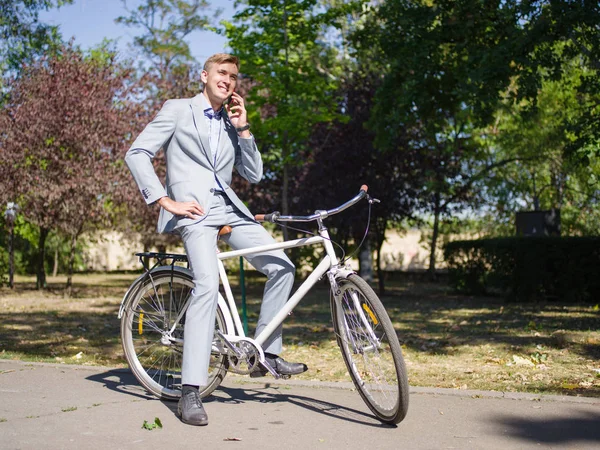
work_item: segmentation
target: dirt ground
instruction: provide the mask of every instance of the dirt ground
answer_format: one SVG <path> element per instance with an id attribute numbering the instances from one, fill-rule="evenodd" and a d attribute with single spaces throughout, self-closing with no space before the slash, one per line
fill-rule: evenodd
<path id="1" fill-rule="evenodd" d="M 443 282 L 433 283 L 412 277 L 402 276 L 387 281 L 387 291 L 382 300 L 392 319 L 402 345 L 411 385 L 420 386 L 562 394 L 600 397 L 600 313 L 598 305 L 565 305 L 557 303 L 517 304 L 505 302 L 500 298 L 459 296 L 452 293 Z M 49 278 L 49 290 L 36 291 L 33 277 L 17 277 L 17 289 L 0 288 L 0 358 L 98 365 L 125 366 L 120 341 L 117 314 L 121 298 L 137 274 L 89 274 L 75 276 L 72 298 L 63 297 L 64 277 Z M 284 325 L 285 359 L 306 362 L 311 369 L 300 378 L 328 381 L 350 381 L 335 340 L 331 323 L 327 285 L 318 285 L 300 304 Z M 257 318 L 263 280 L 250 276 L 247 286 L 250 330 Z M 234 285 L 234 294 L 239 295 L 239 287 Z"/>

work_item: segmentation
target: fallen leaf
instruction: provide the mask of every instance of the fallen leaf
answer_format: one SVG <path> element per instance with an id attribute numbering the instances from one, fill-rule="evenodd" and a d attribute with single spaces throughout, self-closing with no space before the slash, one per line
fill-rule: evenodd
<path id="1" fill-rule="evenodd" d="M 162 428 L 163 427 L 161 422 L 159 418 L 155 416 L 154 422 L 149 422 L 145 420 L 144 421 L 141 429 L 152 430 L 156 428 Z"/>
<path id="2" fill-rule="evenodd" d="M 513 361 L 516 365 L 525 365 L 532 366 L 535 364 L 530 360 L 517 355 L 513 355 L 512 357 Z"/>

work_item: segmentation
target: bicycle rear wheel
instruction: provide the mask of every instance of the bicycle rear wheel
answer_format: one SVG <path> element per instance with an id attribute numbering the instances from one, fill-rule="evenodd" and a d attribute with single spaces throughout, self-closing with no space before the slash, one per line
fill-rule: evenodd
<path id="1" fill-rule="evenodd" d="M 185 315 L 184 313 L 169 336 L 167 332 L 172 329 L 193 288 L 194 284 L 190 275 L 179 271 L 172 272 L 170 267 L 152 272 L 152 278 L 146 277 L 137 289 L 132 289 L 131 298 L 127 301 L 121 323 L 121 336 L 124 353 L 131 370 L 142 386 L 161 399 L 178 399 L 181 394 L 181 370 L 182 364 Z M 225 376 L 228 368 L 228 361 L 224 353 L 213 351 L 210 358 L 208 385 L 199 393 L 205 398 L 217 388 Z M 223 313 L 218 306 L 215 327 L 225 333 L 227 332 Z"/>
<path id="2" fill-rule="evenodd" d="M 338 283 L 341 294 L 332 300 L 332 315 L 338 344 L 351 377 L 359 393 L 372 412 L 382 421 L 386 423 L 396 424 L 403 420 L 408 410 L 408 382 L 405 365 L 399 342 L 391 321 L 382 303 L 368 284 L 357 275 L 354 274 L 345 279 L 339 279 Z"/>

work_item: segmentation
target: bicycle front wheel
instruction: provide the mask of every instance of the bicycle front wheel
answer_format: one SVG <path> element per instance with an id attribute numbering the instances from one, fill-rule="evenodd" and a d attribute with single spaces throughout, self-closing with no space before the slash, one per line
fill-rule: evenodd
<path id="1" fill-rule="evenodd" d="M 125 356 L 133 373 L 142 386 L 161 399 L 178 399 L 181 394 L 181 374 L 183 350 L 185 314 L 181 314 L 194 286 L 191 275 L 178 271 L 172 272 L 170 267 L 152 272 L 133 293 L 127 301 L 121 323 L 121 337 Z M 212 393 L 225 377 L 228 367 L 228 361 L 225 354 L 215 350 L 211 354 L 208 384 L 200 393 L 203 398 Z M 226 334 L 226 327 L 223 313 L 218 306 L 215 327 Z"/>
<path id="2" fill-rule="evenodd" d="M 405 365 L 399 342 L 391 321 L 382 303 L 368 284 L 357 275 L 353 274 L 347 278 L 338 280 L 340 295 L 332 300 L 332 311 L 337 340 L 350 375 L 359 393 L 372 412 L 382 421 L 386 423 L 396 424 L 403 420 L 408 410 L 408 382 Z"/>

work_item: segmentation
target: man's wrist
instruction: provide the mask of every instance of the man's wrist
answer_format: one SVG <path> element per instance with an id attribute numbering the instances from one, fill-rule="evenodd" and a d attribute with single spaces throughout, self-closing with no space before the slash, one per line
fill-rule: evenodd
<path id="1" fill-rule="evenodd" d="M 245 131 L 250 129 L 250 125 L 251 124 L 247 123 L 245 125 L 237 127 L 235 127 L 236 132 L 241 133 Z"/>
<path id="2" fill-rule="evenodd" d="M 162 196 L 164 197 L 159 198 L 156 203 L 160 204 L 158 205 L 164 208 L 165 204 L 166 203 L 171 199 L 167 196 Z"/>

